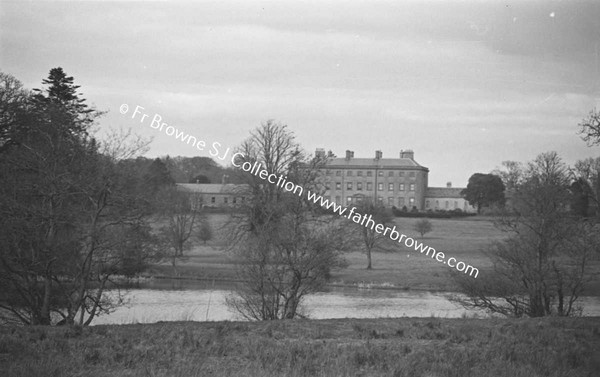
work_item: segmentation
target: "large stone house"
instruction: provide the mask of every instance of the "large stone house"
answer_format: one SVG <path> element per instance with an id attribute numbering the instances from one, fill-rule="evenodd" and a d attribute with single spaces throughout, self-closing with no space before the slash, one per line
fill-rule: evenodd
<path id="1" fill-rule="evenodd" d="M 416 209 L 420 211 L 433 210 L 451 210 L 458 209 L 468 212 L 477 212 L 460 194 L 463 188 L 453 188 L 449 182 L 446 187 L 428 187 L 428 177 L 429 169 L 416 161 L 412 150 L 400 151 L 398 158 L 383 158 L 382 151 L 376 151 L 373 158 L 355 158 L 353 151 L 347 150 L 344 158 L 333 158 L 328 160 L 321 173 L 326 187 L 324 198 L 346 206 L 358 203 L 367 197 L 388 207 L 405 208 L 409 210 Z M 203 206 L 218 208 L 232 207 L 245 201 L 248 190 L 246 185 L 226 184 L 177 184 L 180 189 L 194 194 L 192 198 L 192 208 L 199 208 Z M 325 157 L 325 149 L 317 149 L 316 156 Z"/>
<path id="2" fill-rule="evenodd" d="M 328 161 L 325 168 L 324 177 L 327 190 L 325 194 L 325 198 L 347 206 L 367 198 L 380 202 L 385 206 L 402 208 L 402 207 L 422 209 L 424 205 L 429 169 L 416 162 L 414 158 L 414 152 L 410 150 L 401 151 L 398 158 L 383 158 L 382 151 L 376 151 L 374 158 L 355 158 L 353 151 L 347 150 L 344 158 L 333 158 Z M 316 153 L 320 157 L 325 153 L 323 149 L 318 149 Z"/>
<path id="3" fill-rule="evenodd" d="M 383 158 L 382 151 L 376 151 L 374 158 L 355 158 L 353 151 L 347 150 L 344 158 L 333 158 L 328 161 L 323 175 L 327 189 L 324 195 L 327 199 L 348 206 L 367 198 L 377 201 L 388 207 L 406 208 L 409 210 L 416 209 L 420 211 L 429 210 L 451 210 L 458 209 L 468 212 L 477 212 L 460 194 L 463 188 L 452 188 L 449 182 L 446 187 L 428 187 L 428 177 L 429 169 L 416 161 L 414 152 L 410 150 L 400 151 L 398 158 Z M 325 153 L 324 149 L 316 149 L 316 155 L 324 157 Z"/>

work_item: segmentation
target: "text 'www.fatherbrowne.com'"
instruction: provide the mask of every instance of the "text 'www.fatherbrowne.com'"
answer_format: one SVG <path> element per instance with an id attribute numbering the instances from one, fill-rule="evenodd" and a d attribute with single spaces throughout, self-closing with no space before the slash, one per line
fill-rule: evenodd
<path id="1" fill-rule="evenodd" d="M 372 219 L 372 215 L 361 214 L 356 211 L 356 207 L 350 208 L 347 214 L 348 207 L 344 207 L 319 195 L 308 190 L 306 190 L 308 200 L 349 219 L 356 223 L 369 228 L 374 231 L 402 244 L 409 248 L 413 248 L 423 254 L 429 256 L 439 262 L 475 278 L 477 278 L 479 271 L 478 269 L 461 261 L 457 261 L 454 257 L 446 258 L 445 254 L 397 231 L 396 226 L 390 228 L 376 222 Z M 299 196 L 303 196 L 305 191 L 302 187 L 292 182 L 286 180 L 283 176 L 270 173 L 258 162 L 250 163 L 251 162 L 236 163 L 237 154 L 243 156 L 241 153 L 237 153 L 232 156 L 232 164 L 246 172 L 248 172 Z"/>
<path id="2" fill-rule="evenodd" d="M 402 244 L 409 248 L 413 248 L 437 261 L 477 278 L 479 270 L 474 267 L 452 257 L 447 259 L 444 253 L 440 252 L 397 231 L 396 226 L 390 228 L 375 222 L 370 215 L 355 213 L 356 207 L 352 207 L 346 215 L 348 208 L 332 202 L 313 192 L 306 190 L 308 200 L 349 219 L 356 223 L 369 228 L 374 231 Z M 134 119 L 138 118 L 140 123 L 144 123 L 148 117 L 150 127 L 160 131 L 164 131 L 168 136 L 172 136 L 201 151 L 205 150 L 208 143 L 163 122 L 160 114 L 155 114 L 151 117 L 143 111 L 144 107 L 136 106 L 130 118 Z M 237 163 L 239 157 L 244 160 L 244 154 L 239 152 L 232 155 L 231 161 L 234 166 L 261 178 L 301 197 L 305 194 L 303 187 L 286 180 L 287 177 L 270 173 L 257 162 L 253 164 L 249 162 Z M 213 141 L 209 155 L 224 161 L 230 151 L 229 147 L 224 153 L 219 150 L 222 145 Z M 121 104 L 120 113 L 124 115 L 129 112 L 128 104 Z"/>

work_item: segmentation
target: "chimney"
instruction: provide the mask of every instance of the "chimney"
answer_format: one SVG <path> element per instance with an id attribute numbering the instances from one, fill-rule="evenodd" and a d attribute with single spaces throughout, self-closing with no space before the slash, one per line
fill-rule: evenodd
<path id="1" fill-rule="evenodd" d="M 448 187 L 446 188 L 451 188 L 452 187 L 452 183 L 451 182 L 447 182 L 446 186 Z"/>
<path id="2" fill-rule="evenodd" d="M 414 153 L 413 151 L 409 149 L 410 150 L 401 150 L 400 154 L 400 158 L 407 158 L 413 160 L 414 160 Z"/>
<path id="3" fill-rule="evenodd" d="M 325 158 L 326 154 L 324 149 L 322 148 L 317 148 L 315 152 L 315 157 L 322 159 Z"/>
<path id="4" fill-rule="evenodd" d="M 346 150 L 346 160 L 349 160 L 354 157 L 354 152 L 349 150 Z"/>
<path id="5" fill-rule="evenodd" d="M 228 178 L 228 175 L 224 174 L 222 177 L 222 185 L 225 185 L 226 183 L 226 178 Z"/>
<path id="6" fill-rule="evenodd" d="M 382 151 L 378 150 L 376 151 L 375 152 L 375 159 L 378 160 L 382 158 Z"/>

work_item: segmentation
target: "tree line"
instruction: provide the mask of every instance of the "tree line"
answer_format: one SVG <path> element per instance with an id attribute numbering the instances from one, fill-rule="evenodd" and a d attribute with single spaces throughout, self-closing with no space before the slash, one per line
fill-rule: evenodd
<path id="1" fill-rule="evenodd" d="M 143 271 L 149 263 L 167 259 L 175 262 L 203 222 L 202 215 L 190 210 L 189 198 L 175 189 L 174 180 L 161 159 L 148 160 L 138 156 L 146 151 L 149 141 L 119 130 L 100 140 L 94 135 L 93 126 L 102 113 L 88 106 L 71 77 L 60 68 L 53 68 L 42 82 L 43 88 L 29 91 L 13 76 L 0 72 L 0 320 L 33 325 L 48 325 L 56 323 L 88 325 L 96 315 L 110 312 L 122 299 L 118 294 L 108 294 L 108 289 L 118 286 L 117 276 L 130 276 Z"/>

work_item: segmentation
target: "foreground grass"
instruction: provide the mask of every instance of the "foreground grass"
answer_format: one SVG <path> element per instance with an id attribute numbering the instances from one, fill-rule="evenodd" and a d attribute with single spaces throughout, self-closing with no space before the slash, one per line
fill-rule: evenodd
<path id="1" fill-rule="evenodd" d="M 525 377 L 546 376 L 555 377 L 596 376 L 600 366 L 600 317 L 567 319 L 557 318 L 511 320 L 491 319 L 442 319 L 430 318 L 316 320 L 283 321 L 266 323 L 224 322 L 216 323 L 162 323 L 146 325 L 99 326 L 88 328 L 0 328 L 0 370 L 4 376 L 294 376 L 411 376 L 443 377 L 488 376 Z"/>

